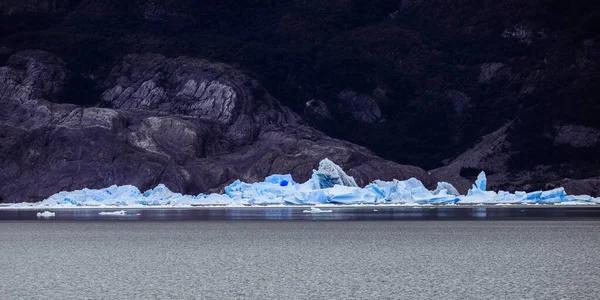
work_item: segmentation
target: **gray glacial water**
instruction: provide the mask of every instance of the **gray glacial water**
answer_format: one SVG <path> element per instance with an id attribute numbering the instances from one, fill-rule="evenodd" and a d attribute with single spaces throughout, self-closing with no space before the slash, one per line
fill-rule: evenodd
<path id="1" fill-rule="evenodd" d="M 600 221 L 363 221 L 359 222 L 247 221 L 112 222 L 42 221 L 0 221 L 0 299 L 562 299 L 597 299 L 600 294 Z"/>

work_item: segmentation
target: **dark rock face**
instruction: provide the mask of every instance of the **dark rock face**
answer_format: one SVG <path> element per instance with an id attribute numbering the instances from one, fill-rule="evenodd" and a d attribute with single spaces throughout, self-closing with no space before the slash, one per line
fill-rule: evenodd
<path id="1" fill-rule="evenodd" d="M 35 99 L 40 98 L 55 99 L 63 91 L 68 72 L 63 61 L 59 58 L 43 51 L 35 50 L 30 50 L 17 53 L 9 58 L 7 66 L 0 69 L 1 74 L 0 95 L 1 98 L 15 97 L 20 100 Z"/>
<path id="2" fill-rule="evenodd" d="M 341 112 L 356 121 L 369 124 L 382 120 L 382 113 L 376 101 L 371 96 L 358 94 L 354 91 L 346 91 L 339 92 L 337 96 L 341 106 Z"/>
<path id="3" fill-rule="evenodd" d="M 577 180 L 565 179 L 560 181 L 554 182 L 549 184 L 548 188 L 560 186 L 564 187 L 566 191 L 572 194 L 577 195 L 590 195 L 594 197 L 600 196 L 600 178 L 590 178 L 588 179 L 581 179 Z"/>
<path id="4" fill-rule="evenodd" d="M 489 188 L 496 189 L 501 185 L 505 185 L 518 179 L 508 177 L 508 160 L 511 154 L 507 152 L 507 143 L 506 138 L 510 129 L 511 123 L 507 123 L 498 130 L 483 137 L 482 141 L 453 160 L 446 166 L 432 170 L 431 174 L 440 180 L 452 183 L 460 193 L 464 194 L 471 186 L 473 181 L 482 169 L 486 172 Z"/>
<path id="5" fill-rule="evenodd" d="M 26 1 L 12 0 L 7 0 L 0 3 L 0 14 L 5 15 L 17 15 L 25 13 L 59 13 L 64 12 L 73 7 L 79 0 L 30 0 Z"/>
<path id="6" fill-rule="evenodd" d="M 330 121 L 333 119 L 327 105 L 322 101 L 316 99 L 312 99 L 306 103 L 306 106 L 304 110 L 304 114 L 306 118 L 310 121 L 317 122 L 326 121 Z"/>
<path id="7" fill-rule="evenodd" d="M 495 189 L 502 189 L 511 191 L 522 190 L 552 189 L 560 186 L 564 187 L 567 193 L 577 195 L 581 194 L 596 195 L 600 194 L 600 181 L 596 178 L 586 178 L 594 177 L 596 158 L 600 150 L 598 143 L 600 132 L 588 127 L 569 125 L 558 126 L 550 136 L 554 138 L 554 146 L 551 140 L 542 143 L 539 153 L 533 154 L 537 156 L 548 155 L 547 151 L 553 151 L 551 147 L 557 147 L 570 155 L 579 155 L 587 162 L 587 166 L 575 165 L 565 163 L 557 167 L 551 163 L 541 164 L 522 170 L 522 166 L 516 168 L 511 165 L 524 163 L 519 158 L 520 153 L 516 151 L 513 142 L 515 135 L 519 134 L 519 127 L 512 122 L 508 122 L 496 131 L 484 136 L 480 142 L 473 147 L 457 157 L 445 166 L 431 171 L 431 175 L 442 181 L 452 182 L 461 193 L 465 193 L 471 186 L 472 182 L 482 169 L 487 173 L 488 187 Z M 528 161 L 539 159 L 536 157 L 529 157 Z"/>
<path id="8" fill-rule="evenodd" d="M 290 173 L 299 181 L 307 180 L 321 159 L 328 158 L 341 165 L 361 186 L 375 179 L 403 179 L 414 176 L 431 186 L 434 182 L 424 170 L 383 160 L 364 148 L 350 143 L 331 138 L 303 124 L 297 115 L 274 99 L 259 83 L 227 65 L 183 57 L 171 59 L 158 55 L 128 55 L 114 68 L 103 84 L 102 107 L 83 107 L 52 102 L 63 94 L 69 73 L 60 59 L 54 55 L 43 51 L 25 51 L 12 55 L 7 66 L 0 68 L 0 170 L 0 196 L 5 202 L 39 200 L 59 191 L 83 188 L 99 188 L 114 184 L 133 184 L 144 190 L 162 182 L 175 191 L 190 193 L 218 191 L 225 185 L 236 179 L 252 182 L 274 173 Z"/>

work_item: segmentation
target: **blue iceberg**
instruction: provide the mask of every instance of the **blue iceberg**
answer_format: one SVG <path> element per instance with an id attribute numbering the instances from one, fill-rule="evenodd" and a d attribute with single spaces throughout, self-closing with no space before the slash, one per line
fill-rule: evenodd
<path id="1" fill-rule="evenodd" d="M 60 206 L 170 206 L 219 205 L 310 205 L 324 204 L 339 205 L 386 204 L 394 205 L 467 204 L 589 204 L 600 203 L 600 199 L 585 195 L 580 196 L 568 195 L 562 187 L 546 191 L 523 192 L 487 191 L 487 179 L 485 173 L 481 172 L 472 187 L 465 195 L 461 195 L 451 183 L 439 182 L 435 190 L 429 190 L 416 178 L 388 181 L 376 180 L 362 188 L 357 185 L 353 177 L 345 173 L 343 169 L 328 159 L 323 159 L 309 180 L 303 183 L 297 183 L 290 174 L 276 174 L 266 177 L 263 182 L 248 183 L 237 180 L 224 188 L 225 194 L 209 194 L 185 195 L 171 191 L 165 185 L 161 184 L 142 193 L 137 187 L 129 185 L 121 186 L 114 185 L 103 189 L 85 189 L 68 192 L 59 192 L 40 202 L 15 204 L 17 206 L 53 207 Z"/>
<path id="2" fill-rule="evenodd" d="M 358 187 L 353 177 L 346 174 L 343 169 L 328 159 L 326 158 L 319 163 L 319 168 L 317 171 L 313 170 L 313 177 L 310 179 L 316 181 L 321 189 L 332 188 L 336 185 L 351 187 Z"/>

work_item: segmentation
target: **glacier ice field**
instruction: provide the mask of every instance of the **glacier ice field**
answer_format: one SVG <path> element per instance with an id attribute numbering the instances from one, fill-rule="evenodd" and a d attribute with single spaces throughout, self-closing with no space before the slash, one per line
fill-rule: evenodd
<path id="1" fill-rule="evenodd" d="M 32 203 L 28 202 L 12 204 L 11 207 L 69 207 L 80 206 L 84 207 L 103 206 L 165 206 L 224 205 L 236 206 L 247 205 L 304 205 L 341 204 L 345 205 L 358 204 L 424 205 L 431 204 L 546 204 L 569 205 L 600 203 L 600 199 L 585 195 L 567 195 L 563 188 L 556 188 L 548 191 L 522 192 L 490 191 L 486 190 L 486 177 L 484 172 L 480 173 L 472 187 L 466 195 L 462 195 L 448 182 L 438 182 L 436 190 L 429 190 L 417 179 L 385 181 L 377 180 L 363 188 L 359 187 L 353 178 L 345 173 L 343 169 L 328 159 L 320 161 L 318 170 L 314 170 L 310 179 L 303 183 L 296 183 L 290 174 L 276 174 L 266 177 L 263 182 L 247 183 L 237 180 L 224 188 L 225 194 L 208 194 L 188 195 L 172 192 L 163 183 L 142 193 L 137 187 L 129 185 L 119 186 L 114 185 L 103 189 L 86 189 L 59 192 L 40 202 Z"/>

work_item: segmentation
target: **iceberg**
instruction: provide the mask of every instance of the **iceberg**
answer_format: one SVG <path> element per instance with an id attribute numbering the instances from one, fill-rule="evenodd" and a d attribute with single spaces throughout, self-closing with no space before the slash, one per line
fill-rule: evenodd
<path id="1" fill-rule="evenodd" d="M 591 205 L 600 204 L 600 199 L 585 195 L 568 195 L 563 188 L 556 188 L 551 190 L 527 192 L 519 191 L 512 193 L 505 191 L 488 191 L 486 173 L 481 172 L 466 195 L 461 195 L 451 183 L 439 182 L 434 190 L 429 190 L 416 178 L 389 181 L 375 180 L 363 188 L 359 187 L 353 177 L 348 175 L 344 170 L 329 159 L 324 159 L 319 164 L 318 169 L 314 170 L 309 180 L 303 183 L 296 182 L 290 174 L 275 174 L 268 176 L 261 182 L 250 183 L 237 180 L 225 187 L 223 194 L 209 194 L 185 195 L 171 191 L 166 185 L 160 184 L 142 193 L 137 187 L 129 185 L 119 186 L 114 185 L 103 189 L 86 189 L 59 192 L 40 202 L 34 203 L 20 203 L 9 205 L 15 207 L 117 207 L 140 206 L 205 206 L 278 205 L 377 205 L 381 204 L 396 205 L 413 205 L 482 204 L 499 205 L 522 204 Z M 126 215 L 125 211 L 100 212 L 100 215 Z M 54 213 L 46 211 L 37 215 L 40 217 L 52 217 Z M 317 207 L 312 207 L 310 213 L 320 212 Z"/>
<path id="2" fill-rule="evenodd" d="M 353 177 L 350 176 L 345 173 L 342 168 L 337 165 L 330 160 L 326 158 L 319 163 L 319 169 L 316 171 L 313 170 L 313 178 L 317 180 L 321 189 L 334 187 L 334 185 L 338 185 L 352 187 L 358 187 Z"/>
<path id="3" fill-rule="evenodd" d="M 460 196 L 460 194 L 452 184 L 445 182 L 438 182 L 437 185 L 436 189 L 432 192 L 435 194 L 438 194 L 443 191 L 445 190 L 447 194 L 455 196 Z"/>
<path id="4" fill-rule="evenodd" d="M 496 203 L 504 197 L 504 192 L 501 197 L 495 191 L 486 191 L 487 181 L 486 174 L 482 171 L 478 176 L 476 180 L 471 189 L 469 189 L 466 196 L 461 196 L 458 203 L 465 203 L 463 204 L 474 203 Z"/>
<path id="5" fill-rule="evenodd" d="M 55 217 L 56 213 L 55 212 L 45 211 L 43 212 L 39 212 L 35 215 L 39 218 L 46 218 Z"/>
<path id="6" fill-rule="evenodd" d="M 128 205 L 136 203 L 143 196 L 136 187 L 130 185 L 120 186 L 113 185 L 107 188 L 98 190 L 86 189 L 79 190 L 68 192 L 60 192 L 40 202 L 40 206 L 76 206 L 80 205 L 89 206 L 112 205 Z"/>
<path id="7" fill-rule="evenodd" d="M 475 183 L 475 187 L 480 190 L 482 191 L 486 191 L 487 180 L 485 172 L 482 171 L 478 176 Z"/>
<path id="8" fill-rule="evenodd" d="M 99 215 L 126 215 L 126 211 L 122 210 L 118 211 L 106 212 L 100 212 Z"/>
<path id="9" fill-rule="evenodd" d="M 310 210 L 305 210 L 302 212 L 307 213 L 330 213 L 333 211 L 331 210 L 325 210 L 315 207 L 311 207 Z"/>

